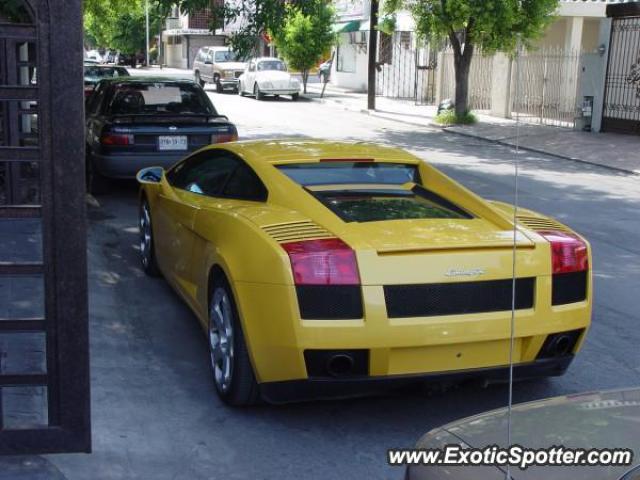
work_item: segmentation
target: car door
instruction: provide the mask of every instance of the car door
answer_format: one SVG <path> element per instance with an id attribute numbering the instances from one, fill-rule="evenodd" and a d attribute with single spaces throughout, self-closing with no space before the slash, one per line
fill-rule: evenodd
<path id="1" fill-rule="evenodd" d="M 245 75 L 245 83 L 244 87 L 245 91 L 249 92 L 253 92 L 253 88 L 255 80 L 256 63 L 255 60 L 251 60 L 248 65 Z"/>
<path id="2" fill-rule="evenodd" d="M 213 49 L 208 49 L 204 58 L 205 58 L 205 63 L 203 66 L 208 81 L 213 83 L 214 73 L 214 53 Z"/>
<path id="3" fill-rule="evenodd" d="M 259 177 L 248 164 L 231 152 L 221 150 L 217 150 L 219 158 L 213 159 L 214 162 L 224 161 L 236 165 L 219 192 L 208 195 L 199 199 L 203 207 L 196 213 L 194 232 L 201 232 L 194 235 L 193 254 L 191 261 L 191 269 L 196 289 L 196 300 L 198 305 L 195 310 L 199 312 L 201 318 L 207 318 L 209 266 L 205 259 L 207 248 L 212 246 L 216 251 L 229 240 L 227 226 L 230 217 L 236 216 L 239 208 L 246 207 L 257 202 L 262 203 L 267 201 L 268 192 L 264 184 Z"/>
<path id="4" fill-rule="evenodd" d="M 237 159 L 221 156 L 215 149 L 195 154 L 177 165 L 166 174 L 152 215 L 158 262 L 167 279 L 195 309 L 196 287 L 191 269 L 191 262 L 194 249 L 194 224 L 196 216 L 201 207 L 200 197 L 213 195 L 218 193 L 237 165 Z"/>
<path id="5" fill-rule="evenodd" d="M 89 148 L 90 152 L 99 146 L 99 139 L 102 127 L 102 116 L 101 114 L 103 102 L 110 84 L 100 81 L 96 87 L 92 95 L 85 101 L 85 130 L 86 144 Z"/>

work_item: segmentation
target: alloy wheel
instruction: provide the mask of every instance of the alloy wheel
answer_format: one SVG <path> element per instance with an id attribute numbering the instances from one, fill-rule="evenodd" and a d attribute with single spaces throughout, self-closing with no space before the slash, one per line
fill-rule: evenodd
<path id="1" fill-rule="evenodd" d="M 224 288 L 218 287 L 214 292 L 210 308 L 209 323 L 209 344 L 211 363 L 217 388 L 224 393 L 228 392 L 232 382 L 234 355 L 234 346 L 233 315 L 232 308 L 228 294 Z"/>

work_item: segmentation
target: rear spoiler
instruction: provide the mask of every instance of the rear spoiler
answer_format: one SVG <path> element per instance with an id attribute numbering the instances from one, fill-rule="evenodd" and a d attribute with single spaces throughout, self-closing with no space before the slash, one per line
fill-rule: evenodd
<path id="1" fill-rule="evenodd" d="M 229 121 L 228 117 L 224 115 L 190 114 L 123 114 L 121 115 L 112 115 L 113 121 L 114 124 L 147 123 L 151 122 L 156 123 L 169 123 L 173 124 L 190 123 L 228 123 Z"/>

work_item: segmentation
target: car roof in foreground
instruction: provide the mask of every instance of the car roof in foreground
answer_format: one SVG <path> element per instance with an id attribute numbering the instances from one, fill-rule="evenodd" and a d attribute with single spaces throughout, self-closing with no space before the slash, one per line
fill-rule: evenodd
<path id="1" fill-rule="evenodd" d="M 549 447 L 554 444 L 577 448 L 631 448 L 637 457 L 640 452 L 640 437 L 637 433 L 640 422 L 640 387 L 625 389 L 582 393 L 556 397 L 514 405 L 512 412 L 512 443 L 535 448 Z M 473 447 L 479 448 L 488 445 L 505 445 L 507 438 L 507 408 L 502 408 L 455 421 L 431 432 L 446 431 Z M 518 472 L 517 479 L 544 478 L 570 478 L 565 476 L 540 475 L 540 469 L 532 469 L 524 472 Z M 631 466 L 614 468 L 609 466 L 608 476 L 603 474 L 599 477 L 584 476 L 583 478 L 616 479 Z M 431 434 L 427 434 L 418 443 L 418 447 L 423 447 Z M 635 457 L 634 464 L 638 464 Z"/>
<path id="2" fill-rule="evenodd" d="M 420 160 L 402 149 L 373 143 L 359 142 L 343 142 L 316 140 L 284 139 L 286 140 L 263 140 L 243 141 L 217 145 L 213 145 L 207 148 L 220 148 L 227 149 L 249 160 L 280 164 L 295 163 L 316 162 L 321 159 L 325 160 L 370 159 L 417 164 Z"/>

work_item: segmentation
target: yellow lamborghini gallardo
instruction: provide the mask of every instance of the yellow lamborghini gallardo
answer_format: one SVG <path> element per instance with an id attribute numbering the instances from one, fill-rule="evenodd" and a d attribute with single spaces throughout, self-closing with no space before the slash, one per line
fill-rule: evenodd
<path id="1" fill-rule="evenodd" d="M 205 147 L 166 171 L 156 166 L 140 171 L 140 248 L 143 267 L 148 274 L 162 274 L 196 314 L 207 334 L 214 382 L 222 399 L 232 405 L 248 405 L 261 398 L 273 402 L 362 394 L 382 387 L 428 381 L 454 381 L 471 377 L 491 381 L 503 381 L 508 373 L 512 304 L 515 308 L 514 378 L 560 375 L 565 372 L 584 339 L 591 318 L 591 257 L 588 242 L 563 224 L 532 211 L 518 210 L 515 230 L 512 206 L 486 201 L 411 154 L 399 149 L 369 144 L 310 141 L 250 141 Z M 516 281 L 512 281 L 514 250 Z"/>

